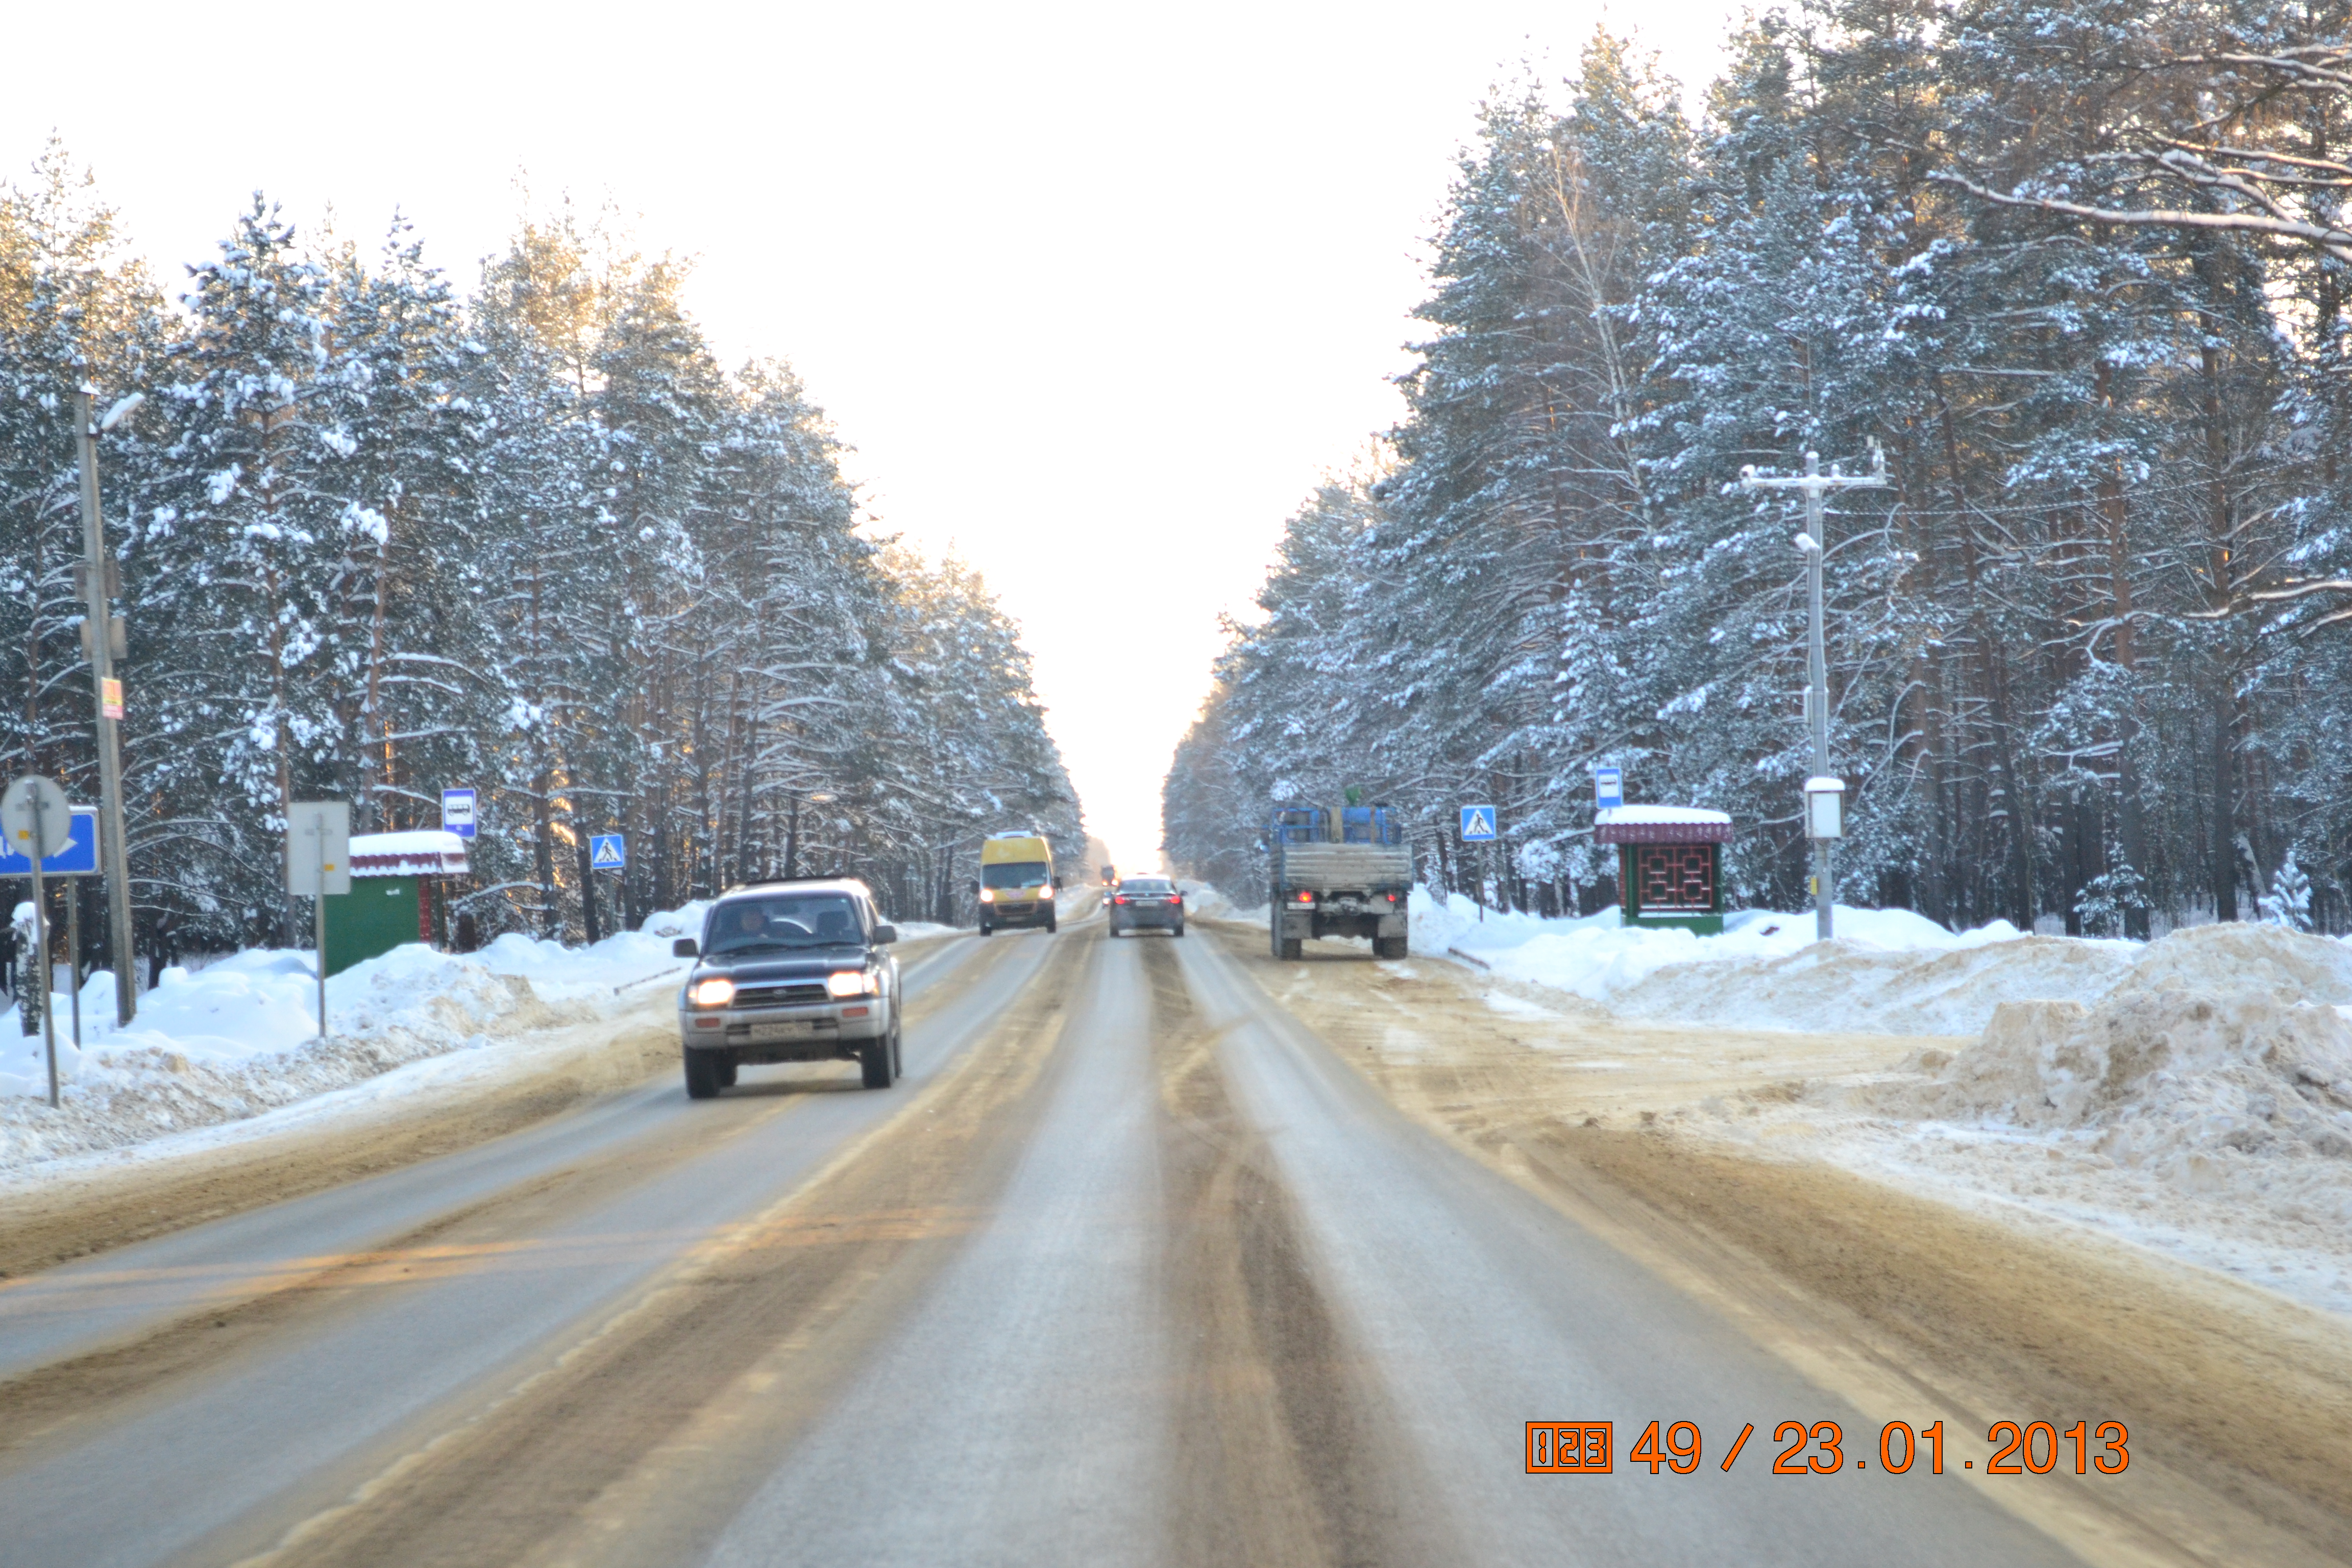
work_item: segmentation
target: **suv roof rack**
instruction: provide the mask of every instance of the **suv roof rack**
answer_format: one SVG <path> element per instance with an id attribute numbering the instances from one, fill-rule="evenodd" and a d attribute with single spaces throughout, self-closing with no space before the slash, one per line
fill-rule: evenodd
<path id="1" fill-rule="evenodd" d="M 836 872 L 818 875 L 769 878 L 748 883 L 732 883 L 724 888 L 718 896 L 722 898 L 758 889 L 802 884 L 857 882 L 861 884 L 863 879 L 845 872 Z"/>

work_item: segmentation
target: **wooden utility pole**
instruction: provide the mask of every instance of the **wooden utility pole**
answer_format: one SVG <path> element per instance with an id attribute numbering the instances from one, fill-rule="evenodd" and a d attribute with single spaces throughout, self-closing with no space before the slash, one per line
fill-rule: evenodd
<path id="1" fill-rule="evenodd" d="M 100 856 L 109 900 L 110 948 L 117 996 L 118 1026 L 129 1026 L 135 1015 L 137 988 L 133 947 L 133 922 L 128 878 L 119 728 L 125 708 L 116 662 L 122 622 L 109 608 L 115 587 L 104 545 L 97 468 L 97 438 L 102 429 L 92 415 L 93 388 L 86 384 L 78 389 L 76 404 L 83 531 L 83 584 L 86 611 L 85 636 L 90 659 L 100 781 Z M 142 397 L 135 394 L 109 410 L 104 425 L 109 428 L 136 407 Z"/>

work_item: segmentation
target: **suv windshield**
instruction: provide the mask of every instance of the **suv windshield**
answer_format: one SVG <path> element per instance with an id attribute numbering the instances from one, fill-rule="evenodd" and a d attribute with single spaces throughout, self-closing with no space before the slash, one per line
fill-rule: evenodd
<path id="1" fill-rule="evenodd" d="M 1045 887 L 1050 880 L 1048 867 L 1045 862 L 1012 862 L 982 865 L 982 879 L 984 887 L 993 889 L 1017 889 Z"/>
<path id="2" fill-rule="evenodd" d="M 726 900 L 711 912 L 704 952 L 713 956 L 758 949 L 784 949 L 862 943 L 865 935 L 854 900 L 846 894 L 828 892 L 779 895 Z"/>

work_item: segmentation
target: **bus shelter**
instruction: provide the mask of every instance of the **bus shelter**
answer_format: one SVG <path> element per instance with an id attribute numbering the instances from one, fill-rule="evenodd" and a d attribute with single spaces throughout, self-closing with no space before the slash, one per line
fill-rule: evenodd
<path id="1" fill-rule="evenodd" d="M 1627 925 L 1685 928 L 1699 934 L 1720 934 L 1725 912 L 1721 852 L 1732 838 L 1731 818 L 1725 813 L 1700 808 L 1658 805 L 1622 805 L 1595 812 L 1595 842 L 1616 846 L 1619 854 L 1622 920 Z"/>
<path id="2" fill-rule="evenodd" d="M 465 843 L 456 833 L 436 829 L 352 836 L 350 842 L 352 892 L 325 899 L 325 971 L 331 976 L 410 942 L 440 947 L 449 888 L 470 875 Z"/>

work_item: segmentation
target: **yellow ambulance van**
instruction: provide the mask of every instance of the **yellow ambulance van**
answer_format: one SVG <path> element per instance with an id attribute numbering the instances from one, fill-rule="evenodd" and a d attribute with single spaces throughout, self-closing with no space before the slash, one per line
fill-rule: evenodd
<path id="1" fill-rule="evenodd" d="M 978 888 L 980 935 L 988 936 L 999 926 L 1042 926 L 1050 932 L 1057 930 L 1055 894 L 1061 882 L 1054 874 L 1050 847 L 1045 838 L 1032 830 L 993 834 L 982 842 L 981 877 Z"/>

